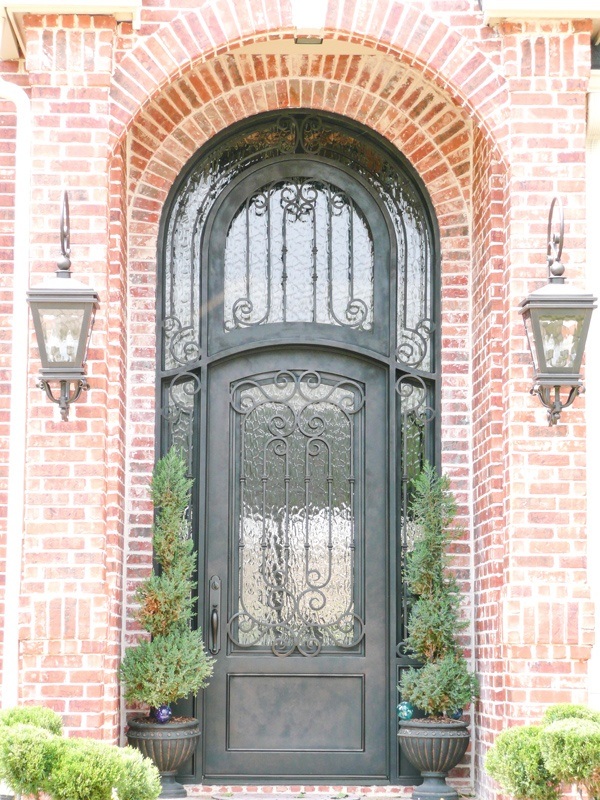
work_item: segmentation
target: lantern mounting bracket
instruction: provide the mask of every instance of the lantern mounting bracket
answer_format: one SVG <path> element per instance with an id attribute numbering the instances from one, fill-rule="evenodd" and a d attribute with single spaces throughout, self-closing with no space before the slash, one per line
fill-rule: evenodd
<path id="1" fill-rule="evenodd" d="M 560 259 L 561 259 L 564 241 L 564 212 L 562 204 L 559 197 L 554 197 L 551 203 L 548 217 L 547 240 L 547 259 L 549 279 L 550 283 L 564 283 L 565 280 L 564 275 L 565 268 Z M 558 207 L 559 223 L 559 228 L 558 232 L 553 232 L 553 216 L 555 207 Z"/>
<path id="2" fill-rule="evenodd" d="M 561 399 L 561 385 L 550 386 L 537 384 L 530 389 L 530 394 L 538 396 L 542 404 L 547 409 L 548 419 L 548 425 L 553 426 L 557 424 L 559 420 L 561 412 L 572 404 L 577 396 L 585 393 L 585 386 L 579 385 L 569 387 L 569 395 L 564 403 Z"/>
<path id="3" fill-rule="evenodd" d="M 69 411 L 70 404 L 78 400 L 83 391 L 89 390 L 89 384 L 86 377 L 74 379 L 70 378 L 60 380 L 60 393 L 58 397 L 55 397 L 48 379 L 38 377 L 37 387 L 43 389 L 48 398 L 54 403 L 58 404 L 62 421 L 68 421 Z"/>

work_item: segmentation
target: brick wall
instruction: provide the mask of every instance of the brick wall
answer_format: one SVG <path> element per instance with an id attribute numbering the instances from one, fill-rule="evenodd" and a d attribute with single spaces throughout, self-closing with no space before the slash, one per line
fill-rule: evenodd
<path id="1" fill-rule="evenodd" d="M 589 72 L 589 28 L 585 25 L 554 24 L 503 27 L 504 69 L 511 89 L 511 161 L 508 222 L 511 246 L 506 265 L 504 327 L 507 344 L 503 361 L 505 421 L 504 474 L 505 539 L 502 596 L 502 643 L 507 667 L 505 715 L 520 720 L 540 712 L 546 703 L 564 700 L 586 701 L 586 660 L 589 656 L 592 623 L 586 578 L 585 541 L 585 447 L 584 401 L 582 397 L 557 428 L 549 429 L 541 406 L 525 392 L 531 380 L 530 360 L 516 308 L 521 298 L 545 281 L 545 237 L 550 196 L 559 193 L 565 204 L 565 259 L 570 280 L 577 282 L 585 255 L 585 94 Z M 555 78 L 558 68 L 564 72 L 563 78 Z"/>
<path id="2" fill-rule="evenodd" d="M 26 524 L 21 637 L 23 702 L 44 701 L 63 712 L 70 730 L 113 739 L 119 730 L 117 668 L 123 611 L 129 642 L 137 631 L 130 621 L 132 592 L 151 566 L 150 509 L 146 488 L 154 457 L 156 241 L 161 210 L 171 185 L 188 159 L 212 135 L 245 116 L 276 108 L 309 107 L 333 111 L 369 125 L 401 150 L 424 180 L 439 222 L 442 253 L 442 465 L 453 481 L 466 533 L 456 549 L 456 565 L 475 621 L 474 638 L 464 639 L 482 680 L 474 748 L 480 785 L 494 791 L 481 770 L 481 755 L 507 720 L 530 719 L 555 699 L 584 700 L 592 623 L 585 564 L 585 406 L 581 397 L 556 428 L 548 429 L 542 407 L 528 393 L 532 373 L 517 303 L 545 280 L 545 229 L 550 198 L 558 191 L 566 203 L 568 276 L 578 280 L 585 251 L 585 94 L 589 72 L 589 28 L 569 23 L 483 27 L 475 0 L 375 3 L 364 0 L 329 0 L 324 48 L 298 51 L 292 37 L 288 4 L 217 0 L 194 8 L 158 1 L 144 8 L 139 32 L 108 17 L 54 16 L 27 18 L 27 59 L 23 65 L 33 103 L 32 283 L 48 272 L 58 252 L 58 217 L 61 186 L 71 189 L 73 269 L 100 292 L 101 304 L 88 365 L 92 391 L 74 407 L 70 424 L 57 423 L 53 409 L 32 384 L 37 365 L 32 347 Z"/>
<path id="3" fill-rule="evenodd" d="M 123 237 L 118 224 L 122 206 L 115 207 L 115 225 L 109 229 L 110 168 L 108 95 L 111 78 L 115 21 L 109 17 L 29 17 L 27 21 L 27 67 L 31 92 L 34 137 L 32 151 L 31 282 L 39 282 L 58 256 L 58 219 L 62 187 L 70 189 L 72 262 L 75 275 L 96 287 L 101 303 L 88 360 L 91 389 L 72 412 L 69 424 L 57 421 L 55 410 L 30 383 L 27 453 L 27 495 L 21 623 L 21 695 L 23 702 L 44 702 L 62 713 L 68 728 L 96 737 L 115 738 L 118 723 L 116 666 L 119 654 L 120 598 L 123 504 L 123 383 L 124 299 L 122 258 L 115 269 L 108 269 L 112 252 L 124 253 Z M 32 358 L 32 374 L 38 365 Z"/>
<path id="4" fill-rule="evenodd" d="M 0 225 L 0 619 L 4 619 L 4 588 L 6 545 L 6 530 L 9 446 L 10 412 L 11 346 L 12 287 L 14 226 L 15 150 L 16 122 L 14 103 L 0 100 L 0 206 L 2 210 Z M 3 629 L 0 625 L 0 675 L 2 668 L 3 642 Z"/>

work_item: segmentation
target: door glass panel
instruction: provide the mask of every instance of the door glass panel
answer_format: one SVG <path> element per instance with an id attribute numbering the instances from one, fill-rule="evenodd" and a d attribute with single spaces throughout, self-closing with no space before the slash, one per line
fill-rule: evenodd
<path id="1" fill-rule="evenodd" d="M 363 214 L 343 191 L 327 182 L 299 178 L 270 184 L 255 192 L 238 210 L 228 232 L 225 251 L 224 312 L 225 331 L 269 323 L 302 322 L 321 323 L 368 331 L 373 328 L 373 292 L 374 258 L 372 236 Z"/>
<path id="2" fill-rule="evenodd" d="M 363 636 L 360 601 L 356 591 L 357 561 L 362 551 L 360 525 L 355 510 L 359 501 L 362 473 L 357 455 L 363 452 L 362 416 L 365 392 L 359 383 L 314 372 L 281 371 L 266 377 L 242 380 L 232 387 L 231 398 L 234 450 L 232 484 L 235 494 L 238 575 L 233 614 L 228 626 L 229 636 L 235 646 L 267 651 L 283 657 L 294 653 L 309 656 L 358 646 Z"/>

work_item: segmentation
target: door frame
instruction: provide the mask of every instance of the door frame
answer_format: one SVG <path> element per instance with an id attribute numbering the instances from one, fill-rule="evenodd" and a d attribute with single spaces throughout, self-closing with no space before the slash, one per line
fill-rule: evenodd
<path id="1" fill-rule="evenodd" d="M 207 399 L 201 381 L 214 357 L 203 357 L 190 366 L 179 369 L 163 369 L 163 329 L 165 288 L 163 283 L 168 259 L 167 249 L 169 240 L 167 230 L 170 216 L 179 195 L 196 170 L 216 153 L 224 152 L 228 140 L 277 120 L 283 115 L 299 118 L 308 115 L 328 121 L 367 143 L 369 147 L 395 164 L 399 175 L 412 187 L 420 205 L 429 231 L 430 243 L 431 317 L 437 325 L 440 319 L 440 262 L 439 231 L 433 206 L 423 181 L 405 157 L 381 135 L 361 124 L 336 114 L 304 109 L 260 113 L 234 124 L 211 138 L 190 159 L 173 184 L 163 208 L 160 222 L 157 253 L 158 272 L 156 329 L 157 335 L 157 385 L 156 450 L 157 458 L 166 451 L 169 439 L 169 426 L 166 415 L 170 388 L 180 375 L 195 375 L 197 382 L 192 423 L 194 440 L 198 443 L 201 426 L 206 423 Z M 405 774 L 406 763 L 397 750 L 395 708 L 396 676 L 406 663 L 393 646 L 405 603 L 401 591 L 389 591 L 389 623 L 390 705 L 389 728 L 390 773 L 387 780 L 366 782 L 373 783 L 414 784 L 414 779 Z M 390 369 L 390 373 L 414 375 L 416 380 L 425 380 L 431 388 L 430 402 L 434 409 L 440 408 L 441 389 L 440 372 L 441 337 L 434 334 L 430 345 L 433 358 L 432 371 L 406 370 L 391 357 L 368 353 L 358 346 L 322 339 L 316 348 L 371 358 Z M 199 529 L 203 529 L 201 487 L 205 485 L 206 473 L 197 447 L 192 454 L 196 481 L 193 491 L 193 509 L 198 561 L 198 576 L 203 577 L 205 566 L 204 544 L 196 538 Z M 441 418 L 437 412 L 429 425 L 428 459 L 440 464 L 441 444 Z M 396 536 L 390 534 L 389 586 L 401 588 L 398 554 L 401 548 Z M 201 782 L 201 755 L 199 751 L 181 775 L 184 784 Z M 390 447 L 390 492 L 394 492 L 400 501 L 402 490 L 400 476 L 396 476 L 396 455 Z M 366 180 L 351 168 L 323 156 L 323 162 L 346 171 L 356 179 L 362 181 L 375 200 L 383 203 Z M 196 700 L 189 699 L 180 704 L 182 712 L 202 717 L 202 701 L 201 696 Z M 246 345 L 228 351 L 228 356 L 234 356 L 253 349 L 256 345 Z M 197 618 L 203 620 L 204 597 L 200 596 Z M 205 328 L 202 337 L 205 346 L 207 341 Z M 393 395 L 393 386 L 390 380 L 390 400 Z M 311 160 L 318 160 L 321 156 L 311 155 Z M 201 290 L 206 298 L 206 283 Z M 393 328 L 395 313 L 390 316 Z M 391 307 L 395 305 L 395 298 L 391 297 Z M 270 347 L 278 348 L 277 342 Z"/>

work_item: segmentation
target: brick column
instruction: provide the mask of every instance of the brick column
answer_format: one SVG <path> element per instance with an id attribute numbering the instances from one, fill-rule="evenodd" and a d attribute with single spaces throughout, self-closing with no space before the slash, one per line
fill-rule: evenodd
<path id="1" fill-rule="evenodd" d="M 588 398 L 588 569 L 591 575 L 595 574 L 600 564 L 600 494 L 598 490 L 598 476 L 600 472 L 600 419 L 597 410 L 600 399 L 600 349 L 597 345 L 600 340 L 600 311 L 596 310 L 592 318 L 585 362 L 585 381 Z M 600 217 L 600 70 L 593 70 L 589 85 L 587 127 L 587 262 L 586 277 L 587 287 L 595 296 L 600 297 L 600 241 L 598 233 L 598 221 Z M 597 635 L 589 670 L 589 702 L 596 708 L 600 708 L 600 636 Z M 600 607 L 600 582 L 591 580 L 591 588 L 596 610 Z"/>
<path id="2" fill-rule="evenodd" d="M 109 176 L 111 165 L 108 100 L 116 25 L 112 17 L 63 15 L 26 18 L 27 62 L 31 87 L 33 130 L 31 230 L 32 240 L 31 284 L 36 283 L 53 270 L 59 249 L 59 213 L 62 188 L 69 190 L 73 275 L 97 288 L 101 303 L 91 342 L 87 368 L 91 390 L 71 408 L 69 423 L 60 422 L 55 409 L 33 385 L 38 364 L 36 351 L 32 349 L 29 433 L 27 444 L 27 497 L 21 618 L 21 697 L 23 702 L 42 702 L 62 713 L 67 727 L 100 738 L 115 739 L 118 725 L 117 675 L 121 593 L 122 531 L 122 493 L 118 474 L 122 459 L 122 415 L 115 409 L 114 390 L 123 358 L 122 318 L 125 292 L 116 292 L 111 273 L 119 272 L 119 264 L 109 271 Z"/>
<path id="3" fill-rule="evenodd" d="M 503 68 L 511 90 L 510 117 L 509 249 L 505 271 L 504 297 L 506 346 L 503 369 L 504 398 L 504 507 L 505 511 L 504 578 L 500 602 L 501 632 L 505 669 L 505 720 L 533 719 L 548 704 L 559 702 L 586 702 L 586 662 L 589 657 L 593 623 L 586 568 L 586 433 L 583 397 L 562 415 L 559 426 L 548 428 L 545 409 L 528 392 L 532 378 L 532 366 L 517 305 L 530 291 L 546 283 L 546 225 L 551 198 L 559 194 L 565 209 L 565 258 L 568 281 L 580 286 L 585 252 L 585 124 L 586 95 L 590 66 L 590 39 L 588 23 L 553 22 L 500 25 L 503 40 Z"/>

